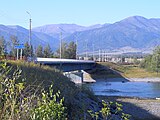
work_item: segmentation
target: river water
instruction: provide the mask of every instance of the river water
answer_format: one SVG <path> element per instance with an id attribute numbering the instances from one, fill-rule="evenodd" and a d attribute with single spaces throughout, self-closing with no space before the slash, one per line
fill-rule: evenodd
<path id="1" fill-rule="evenodd" d="M 94 83 L 88 84 L 88 86 L 92 89 L 95 94 L 95 95 L 112 96 L 122 96 L 127 97 L 125 96 L 132 97 L 149 98 L 153 98 L 160 97 L 160 83 L 143 82 L 123 82 L 125 83 L 119 82 L 107 82 L 104 80 L 100 80 L 102 81 L 98 81 Z"/>

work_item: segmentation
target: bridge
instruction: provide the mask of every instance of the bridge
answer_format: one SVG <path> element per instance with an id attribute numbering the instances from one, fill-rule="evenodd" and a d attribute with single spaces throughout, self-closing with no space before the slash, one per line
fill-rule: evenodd
<path id="1" fill-rule="evenodd" d="M 70 78 L 75 82 L 76 79 L 77 81 L 77 78 L 79 82 L 80 81 L 79 83 L 82 83 L 83 81 L 83 71 L 81 70 L 88 70 L 93 69 L 96 63 L 96 62 L 88 60 L 83 60 L 67 59 L 51 58 L 37 58 L 33 61 L 35 61 L 35 63 L 39 63 L 44 65 L 48 65 L 52 67 L 52 66 L 62 71 L 63 71 L 64 75 L 65 75 Z"/>
<path id="2" fill-rule="evenodd" d="M 84 60 L 67 59 L 51 58 L 36 58 L 35 61 L 35 63 L 38 63 L 46 65 L 52 66 L 58 69 L 59 69 L 64 72 L 68 72 L 78 70 L 84 70 L 93 69 L 93 67 L 94 67 L 96 63 L 94 61 Z"/>

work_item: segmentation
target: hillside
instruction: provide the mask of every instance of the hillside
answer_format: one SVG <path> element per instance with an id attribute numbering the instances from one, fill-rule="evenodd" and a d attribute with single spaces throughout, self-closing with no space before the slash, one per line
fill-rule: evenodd
<path id="1" fill-rule="evenodd" d="M 34 48 L 39 44 L 43 46 L 49 44 L 53 50 L 56 50 L 59 46 L 59 41 L 60 33 L 62 33 L 62 35 L 63 41 L 67 42 L 74 41 L 74 43 L 77 39 L 78 47 L 78 53 L 81 53 L 86 51 L 91 52 L 94 50 L 97 51 L 100 49 L 103 50 L 112 51 L 114 50 L 124 52 L 145 52 L 147 53 L 152 51 L 153 47 L 160 45 L 160 19 L 154 19 L 156 18 L 149 19 L 139 16 L 133 16 L 111 24 L 105 24 L 101 25 L 99 24 L 91 26 L 82 26 L 74 24 L 51 24 L 38 27 L 32 29 L 32 43 L 34 46 Z M 9 41 L 10 43 L 10 36 L 13 35 L 17 36 L 21 43 L 25 43 L 28 39 L 29 31 L 26 29 L 20 26 L 10 26 L 0 25 L 0 36 L 4 36 L 8 43 Z"/>
<path id="2" fill-rule="evenodd" d="M 42 26 L 34 28 L 33 27 L 33 31 L 37 32 L 41 32 L 49 35 L 58 39 L 59 39 L 60 35 L 60 33 L 62 33 L 62 37 L 64 38 L 67 37 L 75 32 L 80 31 L 90 30 L 93 29 L 102 27 L 103 25 L 98 24 L 96 25 L 85 27 L 87 26 L 82 26 L 74 24 L 51 24 Z"/>
<path id="3" fill-rule="evenodd" d="M 58 98 L 58 95 L 56 99 L 58 103 L 59 97 L 60 98 L 64 97 L 64 101 L 63 103 L 66 108 L 65 111 L 68 115 L 66 116 L 71 119 L 77 119 L 82 118 L 84 113 L 80 111 L 84 111 L 87 116 L 87 109 L 94 110 L 94 111 L 99 109 L 99 104 L 97 103 L 97 99 L 91 91 L 85 87 L 75 85 L 70 79 L 65 76 L 58 70 L 48 66 L 45 66 L 37 64 L 19 61 L 7 61 L 7 66 L 11 66 L 11 71 L 7 71 L 8 76 L 11 78 L 11 77 L 14 72 L 14 80 L 16 80 L 17 86 L 20 84 L 24 83 L 25 88 L 22 94 L 23 94 L 22 98 L 18 98 L 18 100 L 23 98 L 25 95 L 29 95 L 26 97 L 30 97 L 30 95 L 34 94 L 35 98 L 34 99 L 33 97 L 34 101 L 31 101 L 30 106 L 27 108 L 32 107 L 29 109 L 33 109 L 35 105 L 36 101 L 44 89 L 47 91 L 50 86 L 53 85 L 52 90 L 54 95 L 55 94 L 56 94 L 59 90 L 60 94 Z M 0 73 L 2 76 L 0 76 L 0 80 L 2 83 L 2 78 L 6 67 L 3 66 L 6 66 L 1 63 L 3 63 L 1 60 L 0 65 Z M 27 114 L 22 114 L 24 115 L 19 117 L 21 117 L 24 119 L 24 116 L 29 117 L 31 116 L 27 116 L 29 114 L 27 110 Z M 23 113 L 22 109 L 19 113 Z M 2 87 L 0 87 L 0 90 L 2 90 Z M 0 109 L 0 113 L 1 111 L 3 109 Z M 0 104 L 0 108 L 2 107 Z M 15 90 L 17 90 L 16 87 Z M 0 100 L 2 100 L 1 97 Z M 25 119 L 29 119 L 27 118 L 25 118 Z M 21 72 L 18 71 L 20 70 Z M 24 108 L 25 109 L 26 105 Z"/>
<path id="4" fill-rule="evenodd" d="M 14 35 L 15 36 L 16 36 L 19 41 L 19 43 L 23 44 L 27 42 L 29 38 L 29 30 L 17 25 L 15 26 L 10 26 L 0 25 L 0 36 L 3 36 L 5 38 L 6 42 L 10 43 L 11 41 L 10 37 Z M 34 47 L 34 48 L 38 46 L 38 45 L 47 46 L 45 45 L 49 44 L 51 45 L 53 50 L 57 49 L 58 48 L 57 45 L 58 44 L 57 39 L 54 38 L 44 33 L 40 33 L 39 31 L 39 33 L 35 32 L 32 31 L 32 38 L 31 43 Z"/>
<path id="5" fill-rule="evenodd" d="M 160 19 L 147 19 L 143 17 L 139 16 L 133 16 L 112 24 L 99 28 L 91 30 L 85 31 L 77 32 L 66 38 L 64 39 L 69 40 L 74 40 L 76 35 L 76 37 L 78 41 L 78 47 L 80 52 L 88 51 L 92 51 L 94 46 L 94 50 L 100 50 L 98 49 L 106 50 L 110 50 L 119 49 L 125 47 L 131 47 L 131 49 L 136 49 L 142 51 L 149 50 L 153 47 L 160 44 Z M 86 47 L 87 45 L 87 49 Z"/>

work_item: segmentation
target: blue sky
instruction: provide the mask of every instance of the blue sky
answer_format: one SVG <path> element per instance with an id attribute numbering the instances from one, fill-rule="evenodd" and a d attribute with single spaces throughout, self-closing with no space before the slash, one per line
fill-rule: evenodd
<path id="1" fill-rule="evenodd" d="M 9 25 L 18 25 L 22 26 L 26 28 L 28 27 L 28 23 L 29 15 L 25 12 L 29 11 L 32 17 L 32 27 L 35 27 L 47 24 L 71 23 L 87 26 L 95 24 L 113 23 L 117 21 L 121 20 L 127 17 L 136 15 L 143 16 L 147 18 L 160 18 L 160 0 L 0 0 L 1 4 L 0 5 L 0 24 Z"/>

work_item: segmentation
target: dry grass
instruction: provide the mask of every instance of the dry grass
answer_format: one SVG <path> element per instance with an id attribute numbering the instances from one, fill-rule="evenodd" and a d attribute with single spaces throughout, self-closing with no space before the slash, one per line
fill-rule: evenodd
<path id="1" fill-rule="evenodd" d="M 121 74 L 124 76 L 130 78 L 139 78 L 152 77 L 160 77 L 160 74 L 158 74 L 155 72 L 150 72 L 144 69 L 137 67 L 130 67 L 130 69 L 129 69 L 125 72 Z"/>
<path id="2" fill-rule="evenodd" d="M 155 72 L 151 72 L 139 67 L 140 66 L 128 65 L 121 65 L 113 63 L 107 62 L 103 63 L 97 63 L 103 66 L 105 66 L 114 70 L 118 72 L 121 76 L 129 78 L 139 78 L 154 77 L 160 77 L 160 73 L 158 74 Z M 108 75 L 108 77 L 110 76 L 115 77 L 112 75 Z"/>

